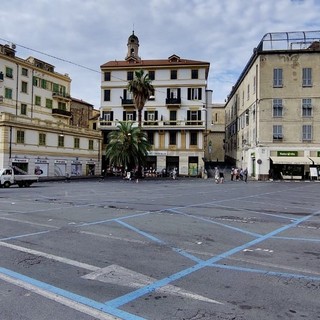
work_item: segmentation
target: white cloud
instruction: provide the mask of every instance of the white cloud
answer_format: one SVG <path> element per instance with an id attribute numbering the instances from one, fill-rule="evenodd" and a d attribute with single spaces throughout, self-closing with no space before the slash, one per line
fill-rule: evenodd
<path id="1" fill-rule="evenodd" d="M 22 45 L 99 71 L 102 64 L 111 60 L 123 60 L 127 52 L 127 40 L 133 28 L 140 41 L 140 56 L 144 59 L 166 58 L 174 53 L 185 58 L 211 62 L 208 89 L 212 89 L 214 102 L 222 102 L 226 98 L 252 53 L 253 48 L 257 46 L 264 34 L 272 32 L 317 30 L 320 5 L 318 0 L 270 0 L 266 1 L 256 0 L 187 0 L 141 0 L 137 1 L 127 0 L 88 0 L 84 1 L 70 0 L 32 0 L 26 1 L 13 0 L 4 2 L 1 6 L 0 24 L 1 24 L 0 38 L 8 40 L 17 44 L 17 55 L 23 58 L 32 55 L 55 65 L 58 72 L 69 74 L 72 79 L 72 96 L 85 100 L 100 108 L 100 77 L 98 73 L 27 50 L 18 45 Z"/>

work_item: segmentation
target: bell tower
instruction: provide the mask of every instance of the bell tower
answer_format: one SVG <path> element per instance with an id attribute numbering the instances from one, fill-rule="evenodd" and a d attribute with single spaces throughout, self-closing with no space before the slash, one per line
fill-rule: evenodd
<path id="1" fill-rule="evenodd" d="M 134 30 L 132 33 L 133 34 L 129 36 L 127 45 L 128 49 L 128 51 L 125 60 L 133 59 L 136 60 L 141 60 L 138 54 L 139 45 L 139 41 L 138 37 L 134 34 Z"/>

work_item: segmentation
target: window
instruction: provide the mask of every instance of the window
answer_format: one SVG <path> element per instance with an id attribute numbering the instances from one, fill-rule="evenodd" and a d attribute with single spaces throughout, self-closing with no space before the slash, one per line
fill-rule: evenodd
<path id="1" fill-rule="evenodd" d="M 22 75 L 27 77 L 28 75 L 28 69 L 24 68 L 23 69 L 22 67 L 21 72 Z"/>
<path id="2" fill-rule="evenodd" d="M 39 96 L 35 96 L 35 105 L 40 106 L 41 106 L 41 97 Z"/>
<path id="3" fill-rule="evenodd" d="M 191 78 L 194 79 L 198 79 L 199 77 L 199 70 L 198 69 L 195 69 L 191 70 Z"/>
<path id="4" fill-rule="evenodd" d="M 17 130 L 17 143 L 24 143 L 25 141 L 25 132 L 21 130 Z"/>
<path id="5" fill-rule="evenodd" d="M 273 69 L 273 87 L 282 87 L 283 85 L 283 70 L 280 68 L 275 68 L 277 69 Z"/>
<path id="6" fill-rule="evenodd" d="M 308 87 L 312 86 L 312 69 L 310 68 L 303 68 L 302 73 L 302 86 L 304 87 Z"/>
<path id="7" fill-rule="evenodd" d="M 273 125 L 273 140 L 282 140 L 283 137 L 282 132 L 282 125 Z"/>
<path id="8" fill-rule="evenodd" d="M 89 140 L 88 143 L 88 148 L 89 150 L 93 150 L 94 142 L 93 140 Z"/>
<path id="9" fill-rule="evenodd" d="M 74 147 L 75 149 L 79 149 L 80 145 L 80 139 L 78 138 L 74 138 Z"/>
<path id="10" fill-rule="evenodd" d="M 63 110 L 66 111 L 67 107 L 66 108 L 66 103 L 64 102 L 59 101 L 58 104 L 58 108 L 59 110 Z"/>
<path id="11" fill-rule="evenodd" d="M 158 111 L 145 111 L 144 114 L 144 120 L 145 120 L 147 125 L 150 124 L 155 124 L 155 121 L 159 120 L 158 119 Z"/>
<path id="12" fill-rule="evenodd" d="M 27 104 L 23 104 L 22 102 L 21 107 L 21 113 L 20 111 L 21 115 L 27 115 Z"/>
<path id="13" fill-rule="evenodd" d="M 254 76 L 253 81 L 253 94 L 257 93 L 256 92 L 256 76 Z"/>
<path id="14" fill-rule="evenodd" d="M 107 90 L 104 90 L 104 101 L 110 101 L 111 95 L 111 91 L 109 89 L 105 89 Z"/>
<path id="15" fill-rule="evenodd" d="M 111 125 L 113 120 L 113 111 L 102 111 L 102 119 L 100 119 L 104 121 L 103 125 Z"/>
<path id="16" fill-rule="evenodd" d="M 167 88 L 167 91 L 166 104 L 181 104 L 181 88 Z"/>
<path id="17" fill-rule="evenodd" d="M 150 81 L 151 80 L 155 80 L 155 71 L 150 71 L 148 73 Z"/>
<path id="18" fill-rule="evenodd" d="M 176 145 L 176 131 L 169 131 L 169 145 Z"/>
<path id="19" fill-rule="evenodd" d="M 247 88 L 247 100 L 249 100 L 250 96 L 250 86 L 248 83 Z"/>
<path id="20" fill-rule="evenodd" d="M 11 78 L 13 78 L 13 69 L 9 67 L 6 67 L 6 77 Z"/>
<path id="21" fill-rule="evenodd" d="M 12 99 L 12 89 L 10 88 L 5 88 L 5 98 L 8 99 Z"/>
<path id="22" fill-rule="evenodd" d="M 131 112 L 126 112 L 125 122 L 126 121 L 135 121 L 135 112 L 133 111 Z"/>
<path id="23" fill-rule="evenodd" d="M 111 72 L 104 72 L 104 81 L 111 81 Z"/>
<path id="24" fill-rule="evenodd" d="M 202 89 L 200 88 L 188 88 L 188 100 L 202 100 Z"/>
<path id="25" fill-rule="evenodd" d="M 273 117 L 281 117 L 283 116 L 283 112 L 282 99 L 273 99 Z"/>
<path id="26" fill-rule="evenodd" d="M 188 122 L 185 124 L 190 125 L 197 125 L 202 123 L 200 122 L 199 124 L 197 121 L 201 120 L 201 110 L 188 110 L 187 113 L 187 118 Z"/>
<path id="27" fill-rule="evenodd" d="M 63 135 L 59 135 L 58 138 L 58 147 L 64 147 L 64 136 Z"/>
<path id="28" fill-rule="evenodd" d="M 41 146 L 45 146 L 46 144 L 46 134 L 44 133 L 39 133 L 39 145 Z"/>
<path id="29" fill-rule="evenodd" d="M 41 88 L 46 89 L 47 89 L 47 81 L 45 79 L 41 79 Z"/>
<path id="30" fill-rule="evenodd" d="M 52 109 L 53 104 L 53 100 L 51 99 L 46 98 L 46 107 Z"/>
<path id="31" fill-rule="evenodd" d="M 302 140 L 305 141 L 311 141 L 312 139 L 312 126 L 310 125 L 303 125 L 302 128 Z"/>
<path id="32" fill-rule="evenodd" d="M 190 134 L 190 145 L 196 146 L 197 145 L 198 133 L 195 131 L 191 131 Z"/>
<path id="33" fill-rule="evenodd" d="M 127 79 L 128 81 L 133 80 L 133 75 L 134 75 L 133 71 L 128 71 L 127 74 Z"/>
<path id="34" fill-rule="evenodd" d="M 242 91 L 242 106 L 244 105 L 244 101 L 245 97 L 244 99 L 245 95 L 244 91 Z"/>
<path id="35" fill-rule="evenodd" d="M 311 99 L 307 98 L 309 99 L 302 99 L 302 116 L 305 117 L 311 117 L 312 115 L 312 108 Z"/>
<path id="36" fill-rule="evenodd" d="M 28 83 L 24 81 L 22 81 L 21 86 L 21 91 L 24 93 L 28 93 Z"/>
<path id="37" fill-rule="evenodd" d="M 177 70 L 171 70 L 170 73 L 170 79 L 172 80 L 177 79 Z"/>
<path id="38" fill-rule="evenodd" d="M 175 110 L 170 110 L 170 115 L 169 113 L 170 121 L 170 125 L 176 125 L 177 115 L 177 111 Z"/>
<path id="39" fill-rule="evenodd" d="M 147 131 L 147 136 L 148 142 L 150 145 L 154 145 L 154 132 L 152 131 Z"/>

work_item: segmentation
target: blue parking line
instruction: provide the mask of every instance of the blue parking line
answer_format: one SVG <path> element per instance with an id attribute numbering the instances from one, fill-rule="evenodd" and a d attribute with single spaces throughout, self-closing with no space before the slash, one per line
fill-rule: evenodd
<path id="1" fill-rule="evenodd" d="M 81 304 L 103 312 L 107 314 L 115 316 L 125 320 L 146 320 L 146 319 L 129 313 L 118 309 L 107 306 L 103 303 L 98 302 L 93 300 L 76 294 L 62 289 L 41 281 L 39 281 L 16 272 L 0 267 L 0 273 L 8 276 L 14 279 L 17 279 L 25 283 L 30 284 L 38 288 L 57 295 L 63 297 Z"/>
<path id="2" fill-rule="evenodd" d="M 113 220 L 115 221 L 129 229 L 130 229 L 145 237 L 150 239 L 151 240 L 160 244 L 164 244 L 165 243 L 161 240 L 149 234 L 134 227 L 118 219 Z"/>
<path id="3" fill-rule="evenodd" d="M 120 220 L 115 220 L 115 221 L 124 226 L 153 241 L 157 243 L 166 245 L 166 243 L 164 241 L 157 238 L 151 235 L 150 234 L 140 230 Z M 204 261 L 192 255 L 181 249 L 177 248 L 171 248 L 174 252 L 178 253 L 181 255 L 198 263 Z"/>
<path id="4" fill-rule="evenodd" d="M 303 241 L 316 242 L 320 242 L 320 239 L 311 238 L 307 238 L 293 237 L 286 237 L 277 236 L 273 237 L 273 239 L 288 240 Z"/>
<path id="5" fill-rule="evenodd" d="M 219 261 L 237 253 L 252 246 L 262 242 L 269 239 L 278 234 L 291 228 L 296 226 L 312 217 L 316 214 L 320 212 L 319 211 L 309 215 L 296 220 L 291 223 L 272 231 L 267 234 L 263 235 L 258 238 L 239 246 L 225 252 L 209 259 L 201 262 L 191 267 L 187 268 L 169 276 L 144 287 L 112 300 L 106 302 L 105 304 L 113 308 L 117 308 L 139 298 L 144 295 L 154 291 L 164 286 L 169 284 L 174 281 L 178 280 L 194 272 L 209 266 Z"/>
<path id="6" fill-rule="evenodd" d="M 278 276 L 286 278 L 304 279 L 309 280 L 320 281 L 320 277 L 303 275 L 304 274 L 295 274 L 283 272 L 279 272 L 266 270 L 249 268 L 235 266 L 225 265 L 216 264 L 212 264 L 211 266 L 217 268 L 231 270 L 240 271 L 245 272 L 256 273 L 273 276 Z"/>
<path id="7" fill-rule="evenodd" d="M 143 213 L 131 215 L 118 218 L 113 218 L 104 220 L 89 222 L 80 224 L 74 227 L 81 227 L 94 225 L 107 223 L 108 222 L 112 222 L 125 219 L 129 219 L 129 218 L 142 216 L 150 214 L 152 212 L 143 212 Z"/>

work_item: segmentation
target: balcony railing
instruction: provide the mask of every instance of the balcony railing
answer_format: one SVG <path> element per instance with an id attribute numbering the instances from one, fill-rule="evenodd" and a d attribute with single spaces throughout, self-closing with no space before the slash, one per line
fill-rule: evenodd
<path id="1" fill-rule="evenodd" d="M 134 105 L 133 99 L 122 99 L 121 102 L 122 100 L 122 105 Z"/>
<path id="2" fill-rule="evenodd" d="M 180 105 L 181 103 L 181 98 L 166 98 L 166 105 Z"/>
<path id="3" fill-rule="evenodd" d="M 68 111 L 62 109 L 54 108 L 52 110 L 52 115 L 67 117 L 71 117 L 71 113 L 72 112 Z"/>
<path id="4" fill-rule="evenodd" d="M 67 101 L 71 100 L 71 96 L 69 94 L 61 92 L 53 92 L 52 95 L 53 98 L 57 98 L 67 100 L 69 100 Z"/>
<path id="5" fill-rule="evenodd" d="M 153 121 L 147 120 L 142 122 L 142 126 L 146 128 L 155 128 L 164 130 L 175 129 L 182 129 L 180 128 L 189 129 L 205 129 L 205 121 L 203 120 L 167 120 Z M 116 127 L 119 121 L 114 121 L 106 120 L 102 118 L 100 118 L 100 128 L 107 127 Z"/>

